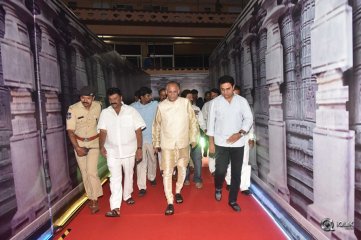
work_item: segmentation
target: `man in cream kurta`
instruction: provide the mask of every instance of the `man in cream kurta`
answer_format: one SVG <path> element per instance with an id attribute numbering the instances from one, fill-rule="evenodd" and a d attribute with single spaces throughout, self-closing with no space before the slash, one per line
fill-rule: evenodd
<path id="1" fill-rule="evenodd" d="M 156 152 L 161 151 L 162 155 L 162 160 L 163 180 L 164 190 L 168 205 L 165 212 L 166 215 L 172 215 L 174 212 L 172 186 L 172 173 L 175 166 L 177 166 L 178 172 L 178 179 L 176 185 L 176 203 L 182 203 L 183 199 L 180 193 L 185 179 L 186 170 L 189 160 L 189 147 L 190 143 L 195 148 L 199 135 L 199 130 L 196 117 L 189 100 L 178 97 L 180 90 L 179 84 L 175 82 L 169 82 L 166 87 L 167 99 L 160 103 L 158 107 L 152 130 L 153 140 L 153 145 Z"/>

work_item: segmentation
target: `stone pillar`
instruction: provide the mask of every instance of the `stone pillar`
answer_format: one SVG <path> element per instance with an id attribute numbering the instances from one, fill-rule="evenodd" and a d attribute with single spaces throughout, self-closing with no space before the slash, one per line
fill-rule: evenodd
<path id="1" fill-rule="evenodd" d="M 236 67 L 235 50 L 233 49 L 232 48 L 229 52 L 228 56 L 229 60 L 229 75 L 233 77 L 235 82 L 236 82 L 237 79 L 236 74 Z"/>
<path id="2" fill-rule="evenodd" d="M 342 73 L 353 66 L 352 23 L 352 10 L 347 0 L 332 1 L 318 0 L 315 6 L 315 20 L 311 30 L 311 47 L 312 55 L 311 59 L 312 73 L 316 75 L 318 87 L 316 95 L 316 103 L 318 107 L 316 114 L 316 126 L 313 132 L 314 160 L 314 203 L 309 206 L 307 213 L 309 220 L 319 227 L 320 221 L 325 218 L 330 218 L 336 221 L 354 222 L 355 186 L 355 133 L 349 129 L 349 113 L 346 108 L 346 103 L 349 98 L 348 86 L 344 86 Z M 329 238 L 346 239 L 356 239 L 353 230 L 338 227 L 335 222 L 335 231 L 324 232 Z"/>
<path id="3" fill-rule="evenodd" d="M 83 53 L 82 54 L 83 50 L 81 44 L 77 41 L 73 39 L 70 45 L 73 47 L 72 58 L 72 63 L 71 67 L 72 69 L 71 71 L 73 75 L 73 82 L 75 83 L 76 89 L 80 89 L 83 87 L 88 85 L 87 72 L 86 74 L 85 59 Z"/>
<path id="4" fill-rule="evenodd" d="M 244 35 L 242 42 L 242 46 L 244 50 L 243 53 L 244 60 L 243 61 L 242 77 L 243 83 L 242 91 L 244 94 L 250 105 L 253 106 L 253 102 L 254 100 L 251 94 L 251 90 L 253 89 L 253 69 L 251 49 L 251 42 L 252 40 L 256 35 L 252 33 L 249 33 Z"/>
<path id="5" fill-rule="evenodd" d="M 30 92 L 23 88 L 11 91 L 11 96 L 12 100 L 11 105 L 12 123 L 13 135 L 10 139 L 11 154 L 11 158 L 13 166 L 16 197 L 18 210 L 12 221 L 12 226 L 13 232 L 18 231 L 24 224 L 28 224 L 37 218 L 46 208 L 48 203 L 44 178 L 43 164 L 40 155 L 40 143 L 35 114 L 35 105 L 32 101 Z"/>
<path id="6" fill-rule="evenodd" d="M 361 0 L 354 0 L 352 5 L 353 9 L 353 55 L 353 80 L 349 81 L 349 90 L 350 94 L 349 109 L 353 109 L 350 112 L 350 129 L 355 130 L 355 222 L 354 227 L 358 234 L 357 237 L 361 239 L 361 107 L 360 109 L 361 103 L 361 29 Z"/>
<path id="7" fill-rule="evenodd" d="M 10 93 L 9 89 L 4 87 L 3 71 L 3 67 L 1 59 L 2 54 L 0 45 L 0 181 L 2 185 L 0 192 L 0 196 L 4 196 L 0 200 L 0 206 L 3 206 L 0 210 L 0 225 L 2 226 L 0 229 L 0 239 L 6 239 L 10 238 L 11 234 L 11 220 L 16 212 L 17 208 L 16 202 L 15 189 L 13 175 L 13 168 L 11 160 L 10 151 L 10 137 L 12 134 L 11 124 L 10 101 Z M 0 7 L 0 42 L 3 39 L 5 31 L 5 14 L 4 10 Z"/>
<path id="8" fill-rule="evenodd" d="M 269 102 L 270 106 L 269 111 L 269 137 L 272 138 L 269 142 L 269 151 L 270 171 L 267 178 L 268 182 L 273 188 L 285 201 L 289 202 L 289 191 L 287 185 L 286 143 L 286 126 L 283 117 L 283 111 L 282 107 L 283 99 L 280 90 L 280 84 L 284 82 L 283 67 L 283 47 L 281 43 L 280 29 L 278 21 L 280 16 L 286 11 L 285 5 L 277 6 L 277 0 L 267 0 L 262 3 L 263 7 L 268 11 L 264 21 L 263 28 L 267 28 L 266 71 L 266 80 L 269 87 Z"/>
<path id="9" fill-rule="evenodd" d="M 41 84 L 41 90 L 44 101 L 45 99 L 44 109 L 41 109 L 45 117 L 46 125 L 45 133 L 46 135 L 46 143 L 48 167 L 48 171 L 50 176 L 51 184 L 50 201 L 56 201 L 65 195 L 71 188 L 68 166 L 68 158 L 66 149 L 65 130 L 62 119 L 61 110 L 61 105 L 59 101 L 58 95 L 61 91 L 60 69 L 58 60 L 57 51 L 54 39 L 49 34 L 47 28 L 52 26 L 47 26 L 39 21 L 38 21 L 41 31 L 41 49 L 38 53 L 39 59 L 39 72 Z"/>
<path id="10" fill-rule="evenodd" d="M 6 25 L 4 37 L 1 41 L 1 53 L 3 72 L 4 85 L 11 89 L 10 94 L 11 103 L 10 104 L 12 136 L 10 138 L 10 153 L 13 171 L 17 207 L 17 211 L 11 222 L 12 232 L 15 232 L 38 217 L 45 210 L 47 205 L 46 192 L 44 184 L 43 167 L 40 156 L 40 148 L 39 135 L 36 122 L 35 113 L 35 104 L 33 103 L 30 91 L 35 90 L 34 73 L 34 65 L 33 54 L 31 51 L 29 33 L 25 23 L 21 21 L 15 8 L 8 3 L 3 5 L 5 12 L 5 25 Z M 21 19 L 31 18 L 31 13 L 24 10 Z"/>

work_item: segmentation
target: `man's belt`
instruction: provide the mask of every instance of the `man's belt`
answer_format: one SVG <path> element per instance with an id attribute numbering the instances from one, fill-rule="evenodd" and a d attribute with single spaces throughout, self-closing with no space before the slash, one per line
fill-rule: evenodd
<path id="1" fill-rule="evenodd" d="M 88 142 L 93 140 L 99 137 L 99 134 L 96 135 L 88 138 L 83 138 L 76 135 L 75 136 L 76 139 L 84 142 Z"/>

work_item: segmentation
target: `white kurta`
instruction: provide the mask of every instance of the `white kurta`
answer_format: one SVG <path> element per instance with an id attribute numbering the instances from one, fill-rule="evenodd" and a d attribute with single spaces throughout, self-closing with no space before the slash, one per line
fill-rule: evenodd
<path id="1" fill-rule="evenodd" d="M 145 124 L 141 116 L 133 107 L 123 104 L 118 115 L 111 105 L 102 111 L 100 117 L 98 124 L 98 131 L 103 130 L 107 130 L 107 137 L 104 146 L 107 152 L 107 162 L 108 168 L 111 174 L 110 179 L 110 190 L 111 188 L 110 205 L 111 209 L 120 208 L 122 199 L 126 200 L 130 198 L 133 191 L 133 175 L 135 158 L 135 153 L 137 149 L 137 143 L 135 131 L 140 128 L 145 128 Z M 124 172 L 124 192 L 122 186 L 122 169 Z"/>

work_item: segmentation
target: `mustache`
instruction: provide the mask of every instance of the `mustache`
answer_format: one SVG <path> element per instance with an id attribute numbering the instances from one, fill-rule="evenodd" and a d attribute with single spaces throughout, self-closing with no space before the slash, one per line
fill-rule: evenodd
<path id="1" fill-rule="evenodd" d="M 117 103 L 113 102 L 114 103 L 109 103 L 112 105 L 117 105 Z"/>

